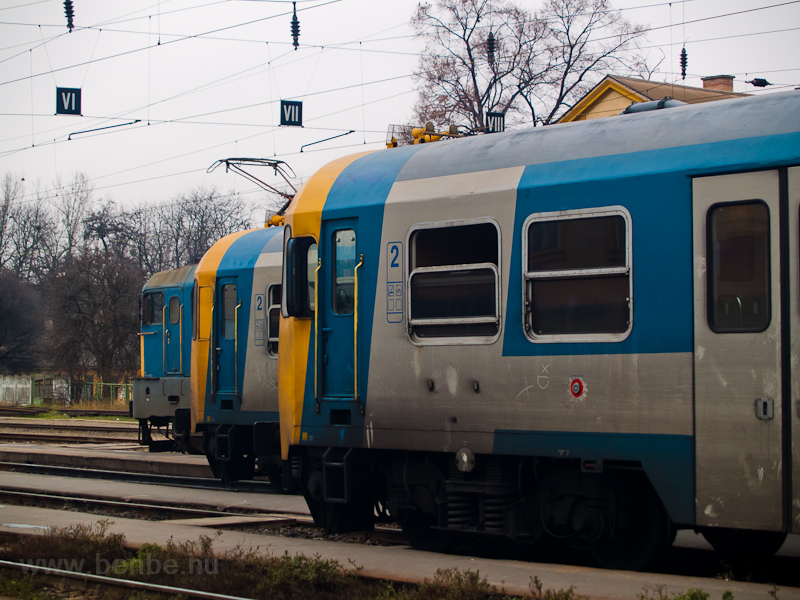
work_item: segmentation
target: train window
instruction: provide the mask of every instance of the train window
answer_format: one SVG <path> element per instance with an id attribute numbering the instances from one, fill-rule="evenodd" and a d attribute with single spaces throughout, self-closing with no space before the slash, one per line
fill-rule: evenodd
<path id="1" fill-rule="evenodd" d="M 178 296 L 173 296 L 169 298 L 168 309 L 168 315 L 170 324 L 174 325 L 179 323 L 180 319 L 180 300 Z"/>
<path id="2" fill-rule="evenodd" d="M 152 293 L 145 293 L 143 297 L 142 306 L 142 323 L 148 325 L 161 325 L 163 320 L 164 296 L 162 292 L 156 292 Z"/>
<path id="3" fill-rule="evenodd" d="M 423 224 L 412 230 L 409 237 L 410 258 L 409 301 L 409 323 L 412 339 L 417 343 L 450 344 L 457 338 L 460 343 L 492 343 L 500 332 L 499 269 L 499 228 L 493 220 L 482 221 Z"/>
<path id="4" fill-rule="evenodd" d="M 751 201 L 742 203 L 714 205 L 709 210 L 707 221 L 707 232 L 708 324 L 713 331 L 720 333 L 764 331 L 769 325 L 771 318 L 769 209 L 762 201 Z"/>
<path id="5" fill-rule="evenodd" d="M 285 317 L 309 318 L 314 316 L 315 306 L 315 273 L 318 261 L 318 253 L 316 241 L 311 237 L 290 237 L 291 231 L 288 226 L 285 230 L 285 235 L 282 295 L 283 293 L 282 310 Z"/>
<path id="6" fill-rule="evenodd" d="M 197 303 L 197 281 L 195 280 L 191 290 L 191 307 L 192 329 L 192 339 L 197 340 L 198 327 L 197 316 L 198 312 Z"/>
<path id="7" fill-rule="evenodd" d="M 222 314 L 223 318 L 222 327 L 222 339 L 235 339 L 235 327 L 237 300 L 237 291 L 236 284 L 225 284 L 222 288 Z"/>
<path id="8" fill-rule="evenodd" d="M 526 220 L 523 252 L 525 257 L 525 329 L 531 340 L 539 342 L 584 341 L 620 341 L 628 336 L 632 320 L 630 252 L 630 216 L 622 206 L 605 209 L 594 209 L 533 215 Z"/>
<path id="9" fill-rule="evenodd" d="M 267 336 L 268 340 L 267 347 L 268 354 L 273 357 L 278 357 L 280 314 L 281 290 L 281 285 L 273 285 L 268 288 L 267 295 L 269 304 L 268 309 Z"/>
<path id="10" fill-rule="evenodd" d="M 335 269 L 333 281 L 332 309 L 334 314 L 341 315 L 348 315 L 353 313 L 354 307 L 354 272 L 356 264 L 356 238 L 354 230 L 350 229 L 337 230 L 333 235 L 334 246 L 333 253 Z"/>

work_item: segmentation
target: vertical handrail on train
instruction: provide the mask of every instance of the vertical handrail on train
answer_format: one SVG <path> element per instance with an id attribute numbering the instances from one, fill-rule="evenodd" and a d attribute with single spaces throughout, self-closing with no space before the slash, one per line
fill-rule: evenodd
<path id="1" fill-rule="evenodd" d="M 166 325 L 166 318 L 168 310 L 168 306 L 164 305 L 162 308 L 162 359 L 163 373 L 165 376 L 168 372 L 166 366 L 166 340 L 167 336 Z"/>
<path id="2" fill-rule="evenodd" d="M 234 387 L 235 393 L 241 403 L 242 398 L 239 394 L 238 387 L 238 316 L 239 309 L 242 305 L 242 300 L 240 299 L 234 311 L 234 353 L 235 375 Z"/>
<path id="3" fill-rule="evenodd" d="M 315 293 L 314 314 L 314 396 L 316 408 L 316 414 L 319 414 L 321 409 L 318 392 L 319 368 L 318 354 L 319 336 L 318 318 L 319 314 L 319 272 L 321 268 L 321 258 L 318 258 L 318 264 L 314 274 Z"/>
<path id="4" fill-rule="evenodd" d="M 180 363 L 180 374 L 182 377 L 184 373 L 183 356 L 183 304 L 181 304 L 179 308 L 179 341 Z"/>
<path id="5" fill-rule="evenodd" d="M 358 273 L 359 269 L 363 264 L 363 254 L 361 254 L 359 261 L 354 270 L 354 397 L 359 406 L 361 416 L 365 414 L 365 408 L 360 400 L 358 392 L 358 296 Z"/>
<path id="6" fill-rule="evenodd" d="M 215 382 L 216 360 L 216 353 L 214 317 L 214 303 L 212 299 L 210 317 L 209 345 L 210 357 L 210 396 L 213 404 L 215 401 Z"/>

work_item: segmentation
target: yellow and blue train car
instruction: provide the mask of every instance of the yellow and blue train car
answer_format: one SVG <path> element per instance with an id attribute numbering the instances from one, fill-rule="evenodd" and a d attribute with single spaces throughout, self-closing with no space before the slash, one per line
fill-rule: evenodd
<path id="1" fill-rule="evenodd" d="M 215 243 L 198 264 L 194 274 L 195 300 L 196 305 L 191 357 L 192 397 L 191 407 L 181 413 L 181 421 L 197 435 L 216 477 L 229 480 L 252 478 L 257 470 L 268 475 L 273 482 L 282 477 L 282 464 L 280 460 L 278 422 L 278 375 L 277 365 L 281 291 L 282 227 L 266 227 L 232 234 Z"/>
<path id="2" fill-rule="evenodd" d="M 141 351 L 139 376 L 132 380 L 131 416 L 139 420 L 139 442 L 154 451 L 175 449 L 175 432 L 169 430 L 173 423 L 176 410 L 190 408 L 190 381 L 189 376 L 192 326 L 191 303 L 195 264 L 154 274 L 143 287 L 140 305 L 141 313 L 140 347 Z M 152 427 L 165 428 L 164 432 L 171 438 L 165 441 L 154 441 L 151 435 Z"/>
<path id="3" fill-rule="evenodd" d="M 637 569 L 653 564 L 671 542 L 677 528 L 695 528 L 720 550 L 767 554 L 776 550 L 788 532 L 800 532 L 800 364 L 796 342 L 800 325 L 800 91 L 646 111 L 603 119 L 452 140 L 357 155 L 332 162 L 309 180 L 286 212 L 279 367 L 280 429 L 283 458 L 299 461 L 300 483 L 317 524 L 341 530 L 371 526 L 376 505 L 399 523 L 418 548 L 444 548 L 459 536 L 491 536 L 533 542 L 553 536 L 586 545 L 603 566 Z M 207 401 L 197 423 L 224 412 Z"/>

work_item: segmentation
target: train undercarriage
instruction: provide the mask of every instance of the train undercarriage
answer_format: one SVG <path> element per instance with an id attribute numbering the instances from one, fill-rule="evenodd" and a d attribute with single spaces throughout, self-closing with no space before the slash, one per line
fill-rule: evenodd
<path id="1" fill-rule="evenodd" d="M 643 571 L 656 565 L 674 541 L 677 529 L 641 467 L 636 463 L 610 461 L 589 472 L 579 461 L 567 459 L 491 456 L 476 457 L 471 471 L 460 470 L 451 454 L 386 452 L 367 456 L 355 449 L 312 449 L 301 459 L 300 484 L 317 526 L 334 533 L 371 529 L 376 522 L 391 520 L 399 524 L 414 548 L 439 552 L 451 550 L 459 541 L 494 538 L 535 545 L 558 543 L 586 548 L 601 567 Z M 718 552 L 728 555 L 769 556 L 779 549 L 786 533 L 714 529 L 701 532 Z"/>

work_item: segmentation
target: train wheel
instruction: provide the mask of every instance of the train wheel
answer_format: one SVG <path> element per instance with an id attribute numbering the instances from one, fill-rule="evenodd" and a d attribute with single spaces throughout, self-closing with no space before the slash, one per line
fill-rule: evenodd
<path id="1" fill-rule="evenodd" d="M 611 569 L 636 571 L 645 570 L 655 565 L 670 546 L 675 536 L 675 529 L 666 511 L 655 492 L 647 481 L 637 481 L 638 485 L 624 486 L 617 496 L 617 517 L 612 535 L 607 533 L 589 548 L 598 565 Z"/>
<path id="2" fill-rule="evenodd" d="M 723 528 L 707 528 L 702 531 L 702 535 L 714 548 L 717 553 L 726 558 L 747 559 L 767 558 L 775 554 L 783 544 L 787 534 L 783 532 L 757 531 L 751 530 L 742 530 Z"/>
<path id="3" fill-rule="evenodd" d="M 454 542 L 453 535 L 443 530 L 434 529 L 435 519 L 419 511 L 407 510 L 397 519 L 404 534 L 412 547 L 418 550 L 443 553 L 452 549 Z"/>

